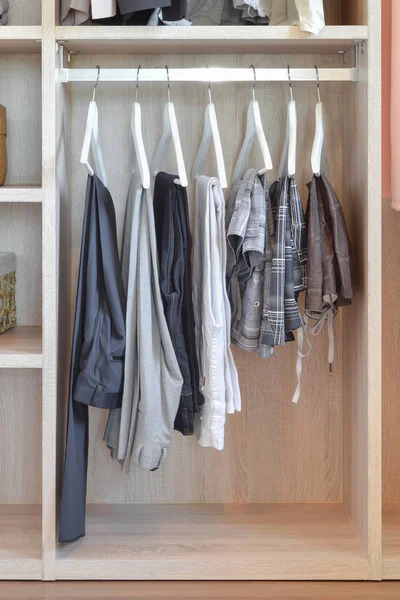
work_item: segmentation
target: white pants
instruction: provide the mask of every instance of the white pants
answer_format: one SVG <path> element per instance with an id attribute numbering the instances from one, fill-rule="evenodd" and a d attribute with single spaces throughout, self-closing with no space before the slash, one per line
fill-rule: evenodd
<path id="1" fill-rule="evenodd" d="M 193 297 L 196 337 L 196 349 L 199 363 L 200 383 L 205 402 L 201 415 L 199 442 L 201 446 L 207 446 L 222 450 L 224 446 L 224 431 L 226 414 L 241 410 L 241 401 L 238 377 L 230 347 L 230 332 L 231 312 L 225 284 L 226 268 L 225 211 L 225 201 L 219 181 L 215 178 L 200 176 L 197 181 L 196 196 L 196 216 L 194 240 L 194 276 Z"/>

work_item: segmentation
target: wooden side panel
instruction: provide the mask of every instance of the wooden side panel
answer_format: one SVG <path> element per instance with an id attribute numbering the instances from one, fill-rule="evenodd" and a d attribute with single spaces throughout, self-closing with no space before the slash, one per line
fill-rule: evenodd
<path id="1" fill-rule="evenodd" d="M 366 25 L 371 24 L 372 27 L 376 28 L 376 23 L 372 20 L 368 21 L 369 0 L 343 0 L 342 4 L 343 6 L 343 13 L 342 13 L 344 25 Z"/>
<path id="2" fill-rule="evenodd" d="M 236 350 L 235 355 L 242 383 L 243 412 L 228 419 L 225 450 L 221 453 L 200 448 L 195 440 L 176 435 L 165 466 L 154 474 L 133 468 L 129 475 L 121 473 L 119 466 L 112 462 L 102 439 L 106 417 L 105 411 L 91 410 L 88 502 L 112 502 L 309 502 L 342 501 L 341 322 L 339 318 L 335 324 L 337 349 L 333 376 L 329 375 L 327 360 L 328 343 L 325 331 L 315 339 L 312 355 L 305 361 L 300 405 L 290 403 L 296 384 L 296 349 L 294 345 L 279 349 L 274 359 L 264 361 Z M 135 92 L 133 84 L 100 84 L 97 89 L 101 136 L 110 188 L 115 202 L 119 234 L 121 236 L 126 195 L 130 173 L 130 114 Z M 137 63 L 143 66 L 188 66 L 199 65 L 246 66 L 252 63 L 262 66 L 313 65 L 337 66 L 341 62 L 334 56 L 166 56 L 162 58 L 149 56 L 82 56 L 73 58 L 75 66 L 127 67 Z M 72 219 L 71 242 L 71 298 L 60 298 L 61 315 L 69 302 L 74 309 L 86 180 L 86 174 L 79 160 L 88 103 L 92 93 L 92 85 L 72 84 L 72 143 L 71 166 L 72 179 L 71 198 Z M 217 84 L 212 87 L 213 100 L 216 106 L 229 177 L 232 173 L 245 127 L 245 113 L 251 94 L 251 86 Z M 207 97 L 207 86 L 193 85 L 172 85 L 171 92 L 176 107 L 187 168 L 189 173 L 201 137 L 203 115 Z M 327 118 L 327 172 L 340 197 L 342 193 L 342 84 L 323 84 Z M 284 135 L 288 89 L 287 84 L 259 84 L 256 90 L 273 156 L 274 164 L 278 165 Z M 314 126 L 315 84 L 294 85 L 295 96 L 298 102 L 299 138 L 298 182 L 305 204 Z M 163 105 L 167 98 L 166 89 L 160 84 L 143 84 L 140 88 L 146 149 L 150 158 L 160 135 Z M 256 148 L 248 164 L 259 165 L 259 155 Z M 205 174 L 215 174 L 212 160 L 205 166 Z M 190 204 L 193 209 L 193 185 L 189 189 Z M 164 168 L 175 170 L 173 161 Z"/>
<path id="3" fill-rule="evenodd" d="M 41 504 L 41 498 L 41 383 L 41 374 L 39 370 L 30 370 L 0 369 L 0 504 Z"/>
<path id="4" fill-rule="evenodd" d="M 366 56 L 363 55 L 363 67 L 360 72 L 362 78 L 357 85 L 346 89 L 344 95 L 344 165 L 349 166 L 343 174 L 344 194 L 343 206 L 353 250 L 352 267 L 355 298 L 352 306 L 343 308 L 344 346 L 343 387 L 344 451 L 344 499 L 351 517 L 354 521 L 365 548 L 368 543 L 368 525 L 367 521 L 368 507 L 367 482 L 368 458 L 368 382 L 367 378 L 368 358 L 368 245 L 367 241 L 368 223 L 368 180 L 366 176 L 368 143 L 367 142 L 367 83 Z M 352 152 L 353 147 L 357 147 L 357 153 Z"/>
<path id="5" fill-rule="evenodd" d="M 59 269 L 58 292 L 60 298 L 70 298 L 71 294 L 71 197 L 70 193 L 71 175 L 71 120 L 72 116 L 71 109 L 70 86 L 57 82 L 56 92 L 57 96 L 57 131 L 56 135 L 57 161 L 56 179 L 57 185 L 57 201 L 60 213 L 59 220 L 62 225 L 59 229 Z M 64 455 L 64 446 L 67 405 L 66 401 L 68 390 L 70 355 L 70 343 L 72 332 L 72 321 L 71 304 L 62 301 L 62 309 L 58 315 L 59 354 L 58 361 L 57 434 L 57 483 L 60 487 Z M 60 52 L 57 58 L 57 69 L 61 64 L 63 50 L 60 46 Z"/>
<path id="6" fill-rule="evenodd" d="M 399 245 L 400 235 L 400 215 L 391 208 L 390 201 L 386 200 L 383 204 L 383 217 L 382 232 L 383 250 L 382 299 L 383 303 L 382 312 L 383 342 L 383 384 L 382 388 L 383 396 L 383 425 L 382 429 L 383 441 L 383 502 L 391 503 L 400 502 L 400 404 L 399 400 L 400 378 L 399 358 L 400 354 L 400 318 L 397 311 L 400 305 L 400 280 L 398 270 L 400 251 Z"/>
<path id="7" fill-rule="evenodd" d="M 382 172 L 381 86 L 381 0 L 369 0 L 368 5 L 369 39 L 368 62 L 368 215 L 369 267 L 369 319 L 368 340 L 369 350 L 368 373 L 368 526 L 368 541 L 369 573 L 371 579 L 381 579 L 382 575 L 382 206 L 381 202 Z"/>
<path id="8" fill-rule="evenodd" d="M 381 233 L 381 204 L 380 59 L 380 3 L 370 1 L 370 14 L 376 25 L 376 34 L 371 35 L 369 45 L 360 56 L 360 82 L 345 96 L 344 143 L 345 152 L 343 173 L 346 201 L 346 214 L 354 249 L 355 300 L 352 307 L 344 310 L 344 400 L 344 500 L 370 560 L 370 577 L 378 580 L 381 576 Z"/>
<path id="9" fill-rule="evenodd" d="M 42 164 L 43 176 L 43 288 L 44 292 L 43 307 L 43 401 L 42 405 L 43 449 L 43 464 L 42 545 L 43 552 L 42 557 L 43 579 L 50 580 L 55 578 L 56 512 L 56 449 L 58 373 L 58 281 L 59 267 L 58 262 L 59 226 L 59 207 L 56 192 L 56 58 L 55 35 L 55 6 L 53 0 L 42 0 L 42 81 L 43 103 L 42 135 L 43 141 L 43 160 Z"/>
<path id="10" fill-rule="evenodd" d="M 0 103 L 7 108 L 7 135 L 8 167 L 7 184 L 41 184 L 41 109 L 41 80 L 40 55 L 36 54 L 26 55 L 9 55 L 0 55 Z"/>
<path id="11" fill-rule="evenodd" d="M 0 206 L 0 252 L 13 251 L 17 257 L 17 283 L 16 287 L 17 321 L 19 325 L 40 325 L 42 321 L 42 298 L 41 275 L 42 271 L 41 262 L 41 216 L 42 210 L 40 204 L 19 204 L 7 203 Z"/>

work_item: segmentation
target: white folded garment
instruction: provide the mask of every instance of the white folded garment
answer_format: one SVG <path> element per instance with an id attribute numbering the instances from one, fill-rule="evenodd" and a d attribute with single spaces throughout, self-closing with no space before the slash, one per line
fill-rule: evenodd
<path id="1" fill-rule="evenodd" d="M 325 25 L 324 15 L 323 0 L 273 0 L 272 7 L 272 12 L 270 25 L 298 25 L 302 31 L 308 32 L 316 35 L 322 30 Z"/>
<path id="2" fill-rule="evenodd" d="M 92 19 L 103 19 L 112 17 L 116 15 L 116 0 L 91 0 Z"/>

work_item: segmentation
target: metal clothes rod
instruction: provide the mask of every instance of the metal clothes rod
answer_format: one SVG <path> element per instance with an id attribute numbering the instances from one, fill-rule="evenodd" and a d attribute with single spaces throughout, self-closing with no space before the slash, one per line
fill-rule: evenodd
<path id="1" fill-rule="evenodd" d="M 204 83 L 253 82 L 254 77 L 252 68 L 221 68 L 212 67 L 208 68 L 169 68 L 169 78 L 171 83 L 203 82 Z M 318 68 L 320 82 L 358 82 L 358 70 L 355 66 L 350 68 Z M 61 83 L 76 82 L 96 82 L 98 75 L 97 69 L 74 69 L 60 68 L 60 79 Z M 99 82 L 136 82 L 138 69 L 100 69 Z M 288 68 L 256 68 L 256 82 L 288 82 Z M 154 82 L 167 83 L 166 68 L 140 68 L 139 82 Z M 290 68 L 290 77 L 292 82 L 316 82 L 316 72 L 314 68 Z"/>

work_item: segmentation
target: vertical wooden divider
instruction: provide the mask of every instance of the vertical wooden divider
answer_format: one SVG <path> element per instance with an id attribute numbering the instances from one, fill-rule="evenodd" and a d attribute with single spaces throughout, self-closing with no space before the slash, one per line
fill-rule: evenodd
<path id="1" fill-rule="evenodd" d="M 56 552 L 56 409 L 57 387 L 57 349 L 58 345 L 57 328 L 57 310 L 58 300 L 57 287 L 58 265 L 58 209 L 56 205 L 56 179 L 55 175 L 56 147 L 56 109 L 55 82 L 56 72 L 55 19 L 55 0 L 42 0 L 42 140 L 43 148 L 42 181 L 44 194 L 42 211 L 43 299 L 43 372 L 42 439 L 42 572 L 44 580 L 55 580 Z"/>
<path id="2" fill-rule="evenodd" d="M 368 50 L 368 123 L 367 127 L 368 153 L 368 240 L 369 254 L 368 258 L 369 272 L 368 301 L 368 345 L 369 349 L 368 366 L 368 546 L 370 579 L 377 580 L 382 578 L 382 454 L 382 332 L 382 260 L 381 151 L 381 0 L 368 0 L 368 21 L 369 25 Z"/>

